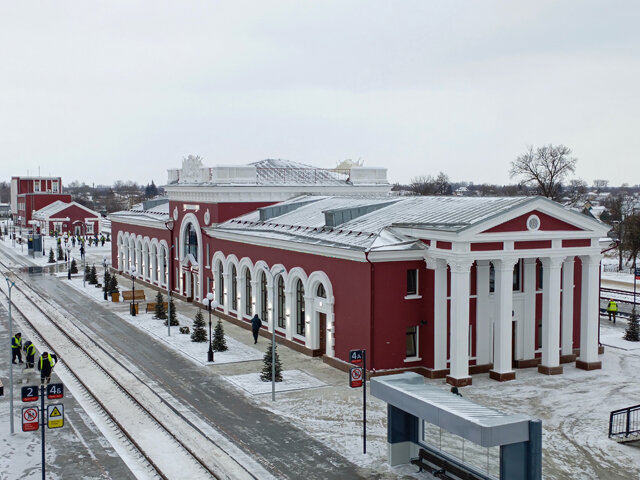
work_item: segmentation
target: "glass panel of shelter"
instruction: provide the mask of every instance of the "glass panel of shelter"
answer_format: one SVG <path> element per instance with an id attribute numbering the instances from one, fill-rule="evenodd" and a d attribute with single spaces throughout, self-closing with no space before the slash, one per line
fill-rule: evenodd
<path id="1" fill-rule="evenodd" d="M 487 448 L 465 439 L 428 422 L 421 420 L 421 427 L 420 444 L 436 453 L 453 461 L 492 478 L 498 479 L 500 474 L 500 446 Z"/>

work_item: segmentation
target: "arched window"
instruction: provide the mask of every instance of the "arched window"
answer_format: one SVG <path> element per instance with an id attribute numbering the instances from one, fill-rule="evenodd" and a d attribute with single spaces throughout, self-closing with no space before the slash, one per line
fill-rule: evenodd
<path id="1" fill-rule="evenodd" d="M 198 260 L 197 254 L 198 246 L 197 233 L 193 225 L 194 224 L 189 223 L 186 228 L 184 233 L 183 242 L 185 255 L 191 254 L 196 261 Z"/>
<path id="2" fill-rule="evenodd" d="M 251 278 L 251 274 L 248 268 L 245 271 L 245 314 L 248 316 L 252 316 L 252 299 Z"/>
<path id="3" fill-rule="evenodd" d="M 238 309 L 237 304 L 237 271 L 235 265 L 232 265 L 231 270 L 231 309 L 235 311 Z"/>
<path id="4" fill-rule="evenodd" d="M 216 288 L 218 299 L 218 301 L 221 306 L 224 305 L 224 278 L 223 274 L 224 274 L 223 266 L 222 262 L 218 261 L 218 275 Z"/>
<path id="5" fill-rule="evenodd" d="M 277 324 L 279 328 L 285 328 L 286 325 L 285 320 L 285 285 L 284 280 L 282 275 L 277 276 L 277 320 Z"/>
<path id="6" fill-rule="evenodd" d="M 299 278 L 296 283 L 296 333 L 301 336 L 305 336 L 305 324 L 304 293 L 304 289 L 302 281 Z"/>
<path id="7" fill-rule="evenodd" d="M 260 296 L 261 318 L 264 322 L 268 318 L 267 315 L 268 298 L 267 285 L 267 280 L 266 275 L 263 270 L 260 275 Z"/>
<path id="8" fill-rule="evenodd" d="M 317 286 L 316 296 L 320 298 L 327 298 L 326 295 L 326 291 L 322 283 L 319 283 L 318 288 Z"/>

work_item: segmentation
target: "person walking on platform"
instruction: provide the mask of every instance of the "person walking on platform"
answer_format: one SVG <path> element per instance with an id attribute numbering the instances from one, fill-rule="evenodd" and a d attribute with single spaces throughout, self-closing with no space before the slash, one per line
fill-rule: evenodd
<path id="1" fill-rule="evenodd" d="M 31 341 L 27 340 L 28 341 L 25 341 L 24 349 L 26 354 L 26 363 L 25 368 L 29 369 L 30 368 L 34 368 L 35 365 L 34 360 L 36 351 L 35 346 Z"/>
<path id="2" fill-rule="evenodd" d="M 262 323 L 258 315 L 256 314 L 255 314 L 251 321 L 252 325 L 252 331 L 254 340 L 254 344 L 257 344 L 257 341 L 259 333 Z"/>
<path id="3" fill-rule="evenodd" d="M 16 365 L 16 357 L 21 365 L 23 363 L 21 351 L 22 347 L 22 342 L 21 333 L 17 333 L 12 339 L 11 343 L 12 351 L 12 363 Z"/>
<path id="4" fill-rule="evenodd" d="M 615 299 L 610 299 L 607 307 L 608 319 L 610 321 L 611 321 L 613 317 L 613 322 L 615 325 L 616 321 L 616 315 L 618 310 L 617 303 L 613 300 Z"/>
<path id="5" fill-rule="evenodd" d="M 49 384 L 52 371 L 54 367 L 57 362 L 57 358 L 55 354 L 50 354 L 46 351 L 41 354 L 38 364 L 38 368 L 41 373 L 41 383 L 46 385 Z"/>

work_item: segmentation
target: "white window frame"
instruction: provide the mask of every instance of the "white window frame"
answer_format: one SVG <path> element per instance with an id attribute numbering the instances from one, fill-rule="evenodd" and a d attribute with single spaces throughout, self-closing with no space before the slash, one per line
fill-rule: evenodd
<path id="1" fill-rule="evenodd" d="M 34 192 L 38 192 L 38 194 L 41 190 L 41 184 L 40 180 L 34 180 L 34 185 L 33 183 L 34 188 Z"/>
<path id="2" fill-rule="evenodd" d="M 56 180 L 57 181 L 52 181 L 51 186 L 52 184 L 52 192 L 54 193 L 58 193 L 58 181 Z"/>
<path id="3" fill-rule="evenodd" d="M 422 360 L 420 356 L 419 355 L 419 331 L 420 325 L 415 325 L 417 326 L 412 326 L 408 327 L 405 330 L 405 356 L 406 354 L 406 340 L 407 330 L 410 328 L 415 328 L 416 353 L 416 356 L 412 357 L 405 357 L 404 361 L 405 363 L 412 362 L 420 361 Z"/>
<path id="4" fill-rule="evenodd" d="M 91 234 L 92 236 L 94 233 L 94 226 L 93 222 L 85 222 L 86 232 L 87 235 Z"/>
<path id="5" fill-rule="evenodd" d="M 408 300 L 415 299 L 421 299 L 422 297 L 419 293 L 419 269 L 408 269 L 407 272 L 411 270 L 414 270 L 416 273 L 416 290 L 415 294 L 406 294 L 404 298 L 404 299 Z"/>

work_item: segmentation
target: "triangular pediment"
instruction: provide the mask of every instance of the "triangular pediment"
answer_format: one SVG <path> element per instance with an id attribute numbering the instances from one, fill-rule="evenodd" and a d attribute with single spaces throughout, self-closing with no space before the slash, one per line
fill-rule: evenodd
<path id="1" fill-rule="evenodd" d="M 533 209 L 523 214 L 511 219 L 505 221 L 483 231 L 480 233 L 495 233 L 518 232 L 524 232 L 533 230 L 542 231 L 584 231 L 585 229 L 570 223 L 557 216 L 546 213 L 536 209 Z"/>

